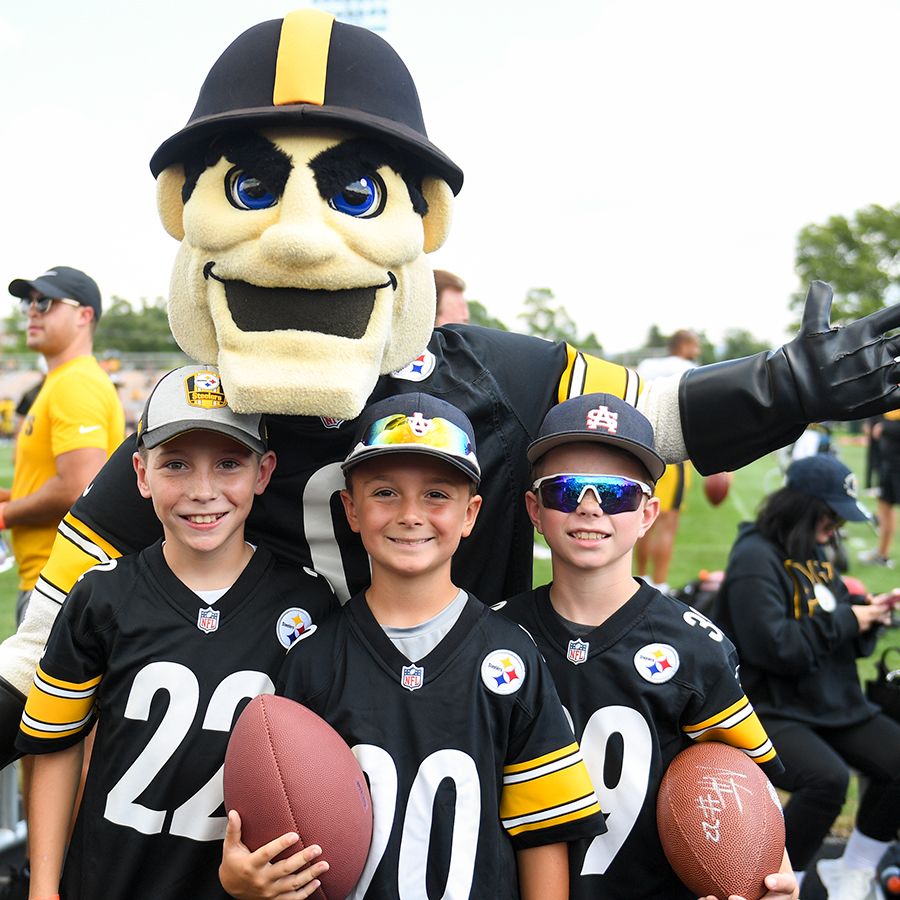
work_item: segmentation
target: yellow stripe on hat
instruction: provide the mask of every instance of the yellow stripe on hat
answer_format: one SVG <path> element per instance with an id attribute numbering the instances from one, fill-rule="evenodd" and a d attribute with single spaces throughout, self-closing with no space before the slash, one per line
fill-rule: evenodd
<path id="1" fill-rule="evenodd" d="M 321 10 L 303 9 L 288 13 L 283 20 L 276 63 L 273 104 L 277 106 L 299 103 L 308 103 L 320 106 L 324 104 L 327 62 L 334 16 Z"/>

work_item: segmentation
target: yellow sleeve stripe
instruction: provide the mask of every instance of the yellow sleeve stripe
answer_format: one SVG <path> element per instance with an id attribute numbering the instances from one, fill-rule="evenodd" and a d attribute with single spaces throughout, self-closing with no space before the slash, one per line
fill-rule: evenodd
<path id="1" fill-rule="evenodd" d="M 682 730 L 692 736 L 694 732 L 698 733 L 712 726 L 719 725 L 723 722 L 746 708 L 750 706 L 748 698 L 743 695 L 740 699 L 730 706 L 711 717 L 701 722 L 694 725 L 688 725 L 682 726 Z M 748 711 L 752 713 L 752 708 Z"/>
<path id="2" fill-rule="evenodd" d="M 35 678 L 35 684 L 43 690 L 54 693 L 70 695 L 81 694 L 93 694 L 103 676 L 98 676 L 84 682 L 78 683 L 56 678 L 47 674 L 39 664 Z M 59 688 L 61 691 L 53 691 L 52 688 Z"/>
<path id="3" fill-rule="evenodd" d="M 516 824 L 503 823 L 508 833 L 512 836 L 528 831 L 532 831 L 567 824 L 589 816 L 601 813 L 599 802 L 592 802 L 578 808 L 573 808 L 568 812 L 544 819 L 528 821 L 519 820 Z"/>
<path id="4" fill-rule="evenodd" d="M 65 731 L 61 731 L 49 733 L 44 729 L 39 729 L 33 728 L 24 718 L 20 723 L 20 731 L 29 736 L 41 739 L 56 739 L 70 736 L 79 732 L 82 728 L 78 727 Z"/>
<path id="5" fill-rule="evenodd" d="M 501 820 L 511 820 L 545 818 L 555 814 L 559 807 L 565 807 L 573 803 L 598 802 L 586 767 L 579 754 L 568 764 L 561 767 L 551 763 L 536 770 L 528 776 L 520 775 L 504 777 L 500 808 Z"/>
<path id="6" fill-rule="evenodd" d="M 36 677 L 28 697 L 20 726 L 23 731 L 35 737 L 52 738 L 75 733 L 90 720 L 93 707 L 96 688 L 88 691 L 65 691 L 59 688 L 50 687 Z"/>
<path id="7" fill-rule="evenodd" d="M 572 743 L 555 751 L 534 759 L 510 765 L 504 767 L 504 780 L 509 776 L 516 773 L 527 772 L 541 768 L 549 764 L 572 757 L 581 758 L 578 743 L 573 741 Z"/>
<path id="8" fill-rule="evenodd" d="M 640 391 L 640 379 L 634 371 L 610 362 L 582 353 L 570 345 L 567 345 L 567 363 L 560 380 L 558 390 L 558 401 L 562 402 L 567 399 L 589 393 L 600 392 L 613 394 L 632 404 L 636 404 Z"/>
<path id="9" fill-rule="evenodd" d="M 98 563 L 104 563 L 121 556 L 121 552 L 69 513 L 59 525 L 51 554 L 41 573 L 36 589 L 42 594 L 57 602 L 61 603 L 80 575 Z"/>

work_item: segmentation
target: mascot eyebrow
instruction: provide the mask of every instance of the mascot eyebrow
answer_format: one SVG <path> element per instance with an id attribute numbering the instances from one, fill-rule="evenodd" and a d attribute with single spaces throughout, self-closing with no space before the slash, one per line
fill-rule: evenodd
<path id="1" fill-rule="evenodd" d="M 354 181 L 386 165 L 395 171 L 405 182 L 414 211 L 423 217 L 427 214 L 428 206 L 421 189 L 422 174 L 410 158 L 374 141 L 363 138 L 353 138 L 342 142 L 320 153 L 309 163 L 320 195 L 326 201 Z M 274 196 L 282 196 L 293 167 L 291 157 L 270 140 L 254 132 L 238 131 L 219 137 L 184 161 L 185 179 L 182 189 L 182 201 L 187 204 L 201 174 L 214 165 L 223 157 L 239 168 L 251 173 L 262 181 Z"/>
<path id="2" fill-rule="evenodd" d="M 353 138 L 342 142 L 321 152 L 310 161 L 309 165 L 313 172 L 318 190 L 323 200 L 328 200 L 358 178 L 375 172 L 378 168 L 387 165 L 405 181 L 414 211 L 423 217 L 427 214 L 428 206 L 421 190 L 421 174 L 409 158 L 373 141 L 362 138 Z"/>

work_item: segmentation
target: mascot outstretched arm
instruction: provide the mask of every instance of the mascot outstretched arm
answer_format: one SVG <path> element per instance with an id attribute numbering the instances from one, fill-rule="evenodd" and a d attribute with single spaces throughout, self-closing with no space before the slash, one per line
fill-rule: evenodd
<path id="1" fill-rule="evenodd" d="M 169 312 L 172 331 L 181 347 L 196 360 L 218 364 L 229 401 L 239 412 L 265 412 L 278 465 L 267 492 L 258 498 L 247 526 L 249 540 L 266 543 L 278 556 L 324 573 L 342 599 L 366 585 L 369 573 L 364 549 L 346 525 L 337 495 L 343 483 L 339 464 L 349 450 L 350 424 L 366 403 L 400 391 L 428 391 L 465 410 L 477 432 L 485 501 L 475 530 L 454 558 L 456 584 L 477 587 L 477 596 L 489 604 L 530 587 L 532 532 L 521 498 L 529 480 L 525 449 L 550 405 L 589 390 L 613 393 L 639 405 L 655 425 L 660 451 L 672 462 L 689 456 L 703 473 L 735 468 L 795 439 L 809 421 L 866 417 L 897 405 L 897 346 L 882 334 L 900 324 L 900 311 L 893 307 L 839 330 L 829 327 L 830 288 L 818 282 L 811 287 L 801 334 L 779 351 L 693 370 L 681 378 L 642 385 L 635 373 L 562 344 L 477 327 L 453 326 L 434 330 L 434 282 L 426 254 L 440 247 L 449 232 L 453 198 L 462 186 L 462 172 L 427 136 L 413 79 L 400 59 L 383 38 L 317 10 L 302 10 L 255 26 L 239 36 L 212 67 L 187 125 L 163 143 L 151 160 L 163 227 L 181 243 L 171 279 Z M 0 646 L 0 763 L 14 758 L 13 742 L 24 700 L 53 620 L 74 581 L 90 566 L 149 545 L 160 535 L 160 525 L 135 486 L 129 438 L 66 516 L 19 631 Z"/>

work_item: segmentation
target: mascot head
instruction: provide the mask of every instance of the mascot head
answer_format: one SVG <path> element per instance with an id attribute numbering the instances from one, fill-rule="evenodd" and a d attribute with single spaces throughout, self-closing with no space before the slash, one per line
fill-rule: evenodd
<path id="1" fill-rule="evenodd" d="M 449 228 L 453 196 L 462 185 L 462 171 L 427 138 L 415 85 L 403 62 L 383 38 L 317 10 L 302 10 L 248 29 L 227 48 L 209 72 L 187 126 L 160 145 L 149 164 L 158 181 L 158 208 L 166 230 L 181 243 L 171 281 L 169 315 L 173 334 L 184 351 L 196 359 L 215 361 L 230 387 L 229 402 L 238 411 L 356 418 L 380 375 L 402 368 L 425 348 L 434 322 L 434 279 L 424 255 L 442 246 Z"/>

